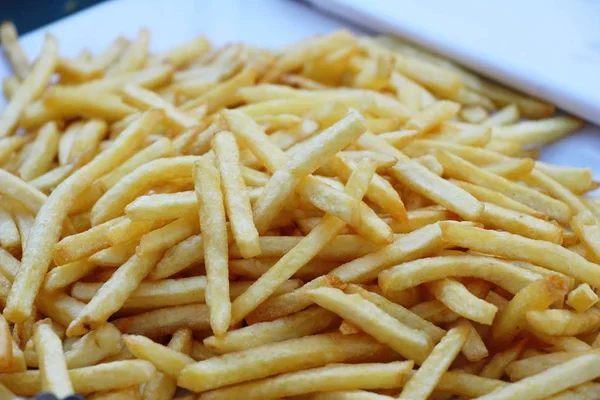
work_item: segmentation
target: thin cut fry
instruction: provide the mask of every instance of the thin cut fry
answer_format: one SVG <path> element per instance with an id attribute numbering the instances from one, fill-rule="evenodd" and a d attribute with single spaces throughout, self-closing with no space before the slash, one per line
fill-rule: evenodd
<path id="1" fill-rule="evenodd" d="M 5 52 L 14 71 L 20 80 L 25 80 L 30 71 L 29 62 L 18 40 L 18 34 L 15 26 L 12 22 L 4 21 L 0 27 L 0 38 L 4 52 Z"/>
<path id="2" fill-rule="evenodd" d="M 379 275 L 379 285 L 384 293 L 398 291 L 423 283 L 450 277 L 475 277 L 492 282 L 515 294 L 530 283 L 540 278 L 538 274 L 528 271 L 496 258 L 468 255 L 466 256 L 444 256 L 425 258 L 407 262 L 383 271 Z M 441 230 L 445 232 L 445 224 Z"/>
<path id="3" fill-rule="evenodd" d="M 239 162 L 239 150 L 235 138 L 231 132 L 223 131 L 217 134 L 213 140 L 213 146 L 216 156 L 216 162 L 221 182 L 227 213 L 235 240 L 244 258 L 251 258 L 260 255 L 260 245 L 257 231 L 252 218 L 252 212 L 249 199 L 246 193 L 246 188 L 242 178 Z"/>
<path id="4" fill-rule="evenodd" d="M 479 252 L 486 253 L 511 259 L 526 261 L 576 278 L 591 285 L 600 284 L 600 268 L 597 264 L 593 264 L 577 254 L 555 244 L 543 241 L 530 239 L 504 232 L 492 231 L 474 227 L 455 224 L 444 224 L 442 229 L 444 241 L 449 244 L 470 249 Z"/>
<path id="5" fill-rule="evenodd" d="M 161 254 L 155 252 L 142 256 L 134 255 L 113 274 L 94 297 L 84 308 L 73 322 L 72 321 L 67 330 L 68 336 L 80 335 L 85 333 L 90 329 L 94 329 L 102 324 L 115 312 L 122 307 L 126 300 L 139 284 L 156 264 L 160 258 Z"/>
<path id="6" fill-rule="evenodd" d="M 495 391 L 487 395 L 480 397 L 481 400 L 495 400 L 521 398 L 536 399 L 542 399 L 552 395 L 568 388 L 594 379 L 600 375 L 600 356 L 594 355 L 586 355 L 567 362 L 561 365 L 549 369 L 544 372 L 522 380 Z"/>
<path id="7" fill-rule="evenodd" d="M 417 372 L 408 380 L 399 398 L 402 399 L 421 399 L 425 400 L 433 391 L 437 382 L 450 366 L 454 359 L 459 353 L 469 334 L 469 325 L 459 325 L 449 330 L 448 332 L 434 348 Z"/>
<path id="8" fill-rule="evenodd" d="M 218 171 L 210 160 L 204 158 L 196 162 L 193 169 L 197 199 L 200 206 L 200 226 L 205 238 L 204 249 L 205 266 L 207 273 L 206 301 L 211 311 L 211 326 L 215 334 L 221 336 L 228 330 L 232 316 L 232 308 L 229 297 L 227 229 L 225 223 L 225 209 Z"/>
<path id="9" fill-rule="evenodd" d="M 38 355 L 41 379 L 41 385 L 43 390 L 49 391 L 60 397 L 68 396 L 74 392 L 68 373 L 65 359 L 60 340 L 53 331 L 49 320 L 44 320 L 35 326 L 33 335 L 36 351 Z"/>
<path id="10" fill-rule="evenodd" d="M 203 341 L 207 348 L 218 353 L 228 353 L 240 351 L 259 346 L 309 335 L 319 332 L 339 322 L 339 318 L 329 311 L 316 307 L 273 321 L 254 324 L 228 333 L 221 337 L 213 336 L 207 338 Z"/>
<path id="11" fill-rule="evenodd" d="M 274 377 L 208 392 L 201 395 L 201 399 L 205 400 L 228 399 L 240 397 L 247 399 L 277 399 L 283 397 L 299 395 L 303 393 L 325 391 L 329 392 L 342 390 L 398 388 L 405 382 L 407 372 L 412 368 L 412 362 L 408 362 L 397 362 L 385 364 L 361 364 L 357 365 L 343 364 L 333 365 L 301 371 L 284 374 Z"/>
<path id="12" fill-rule="evenodd" d="M 600 310 L 596 308 L 592 308 L 582 313 L 578 313 L 568 310 L 559 310 L 529 311 L 526 316 L 528 324 L 532 330 L 548 335 L 555 336 L 562 336 L 566 335 L 571 336 L 587 333 L 597 330 L 600 325 Z"/>
<path id="13" fill-rule="evenodd" d="M 100 364 L 95 366 L 86 367 L 75 369 L 69 371 L 69 378 L 73 384 L 73 388 L 75 392 L 83 394 L 107 390 L 119 389 L 141 384 L 150 381 L 155 374 L 156 370 L 152 364 L 144 360 L 129 360 L 125 361 L 118 361 Z M 0 382 L 19 395 L 26 396 L 35 396 L 41 389 L 41 380 L 39 371 L 27 371 L 18 373 L 4 374 L 0 375 Z"/>
<path id="14" fill-rule="evenodd" d="M 374 341 L 365 335 L 345 335 L 333 333 L 329 334 L 314 335 L 253 348 L 237 353 L 227 354 L 212 358 L 190 365 L 182 370 L 178 380 L 179 386 L 198 392 L 287 372 L 339 362 L 349 361 L 360 362 L 375 357 L 385 351 L 389 351 L 385 346 Z"/>
<path id="15" fill-rule="evenodd" d="M 429 283 L 427 286 L 434 296 L 443 304 L 456 313 L 470 320 L 487 325 L 491 325 L 498 310 L 496 306 L 485 301 L 472 294 L 462 283 L 450 278 L 440 280 Z"/>

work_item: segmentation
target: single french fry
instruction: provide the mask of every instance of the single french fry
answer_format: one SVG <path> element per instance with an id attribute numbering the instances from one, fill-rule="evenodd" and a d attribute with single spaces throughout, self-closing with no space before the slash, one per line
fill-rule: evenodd
<path id="1" fill-rule="evenodd" d="M 546 215 L 524 204 L 517 201 L 502 193 L 486 187 L 476 185 L 463 181 L 451 179 L 450 181 L 468 192 L 480 201 L 493 204 L 508 209 L 540 219 L 547 219 Z"/>
<path id="2" fill-rule="evenodd" d="M 484 126 L 489 127 L 506 125 L 517 122 L 520 118 L 519 109 L 515 104 L 510 104 L 490 116 L 480 124 Z"/>
<path id="3" fill-rule="evenodd" d="M 133 309 L 138 310 L 183 305 L 203 302 L 205 300 L 206 278 L 205 276 L 171 279 L 152 282 L 142 282 L 130 296 L 124 304 L 122 309 Z M 71 295 L 77 299 L 86 302 L 90 301 L 103 284 L 99 283 L 78 282 L 73 285 L 71 291 Z M 240 284 L 243 282 L 233 282 L 232 287 Z"/>
<path id="4" fill-rule="evenodd" d="M 600 229 L 598 228 L 595 216 L 589 211 L 581 211 L 572 218 L 570 224 L 573 231 L 588 251 L 593 255 L 595 260 L 600 260 L 600 247 L 598 244 L 597 240 L 600 236 Z"/>
<path id="5" fill-rule="evenodd" d="M 137 241 L 145 234 L 153 230 L 164 225 L 164 221 L 147 221 L 143 220 L 139 221 L 132 221 L 127 217 L 119 218 L 119 220 L 114 225 L 109 227 L 105 232 L 104 236 L 105 236 L 110 246 L 115 246 L 132 241 Z"/>
<path id="6" fill-rule="evenodd" d="M 495 400 L 517 398 L 541 399 L 546 398 L 570 387 L 595 379 L 600 373 L 600 356 L 594 355 L 584 355 L 558 366 L 553 367 L 541 373 L 512 384 L 481 397 L 482 400 Z"/>
<path id="7" fill-rule="evenodd" d="M 51 164 L 58 151 L 58 141 L 59 135 L 56 123 L 52 122 L 43 126 L 39 131 L 33 143 L 31 150 L 29 154 L 19 169 L 19 173 L 22 179 L 26 181 L 30 181 L 48 171 Z"/>
<path id="8" fill-rule="evenodd" d="M 526 343 L 526 339 L 523 339 L 504 350 L 493 355 L 482 370 L 479 375 L 486 378 L 499 379 L 505 374 L 506 367 L 512 362 L 520 357 Z"/>
<path id="9" fill-rule="evenodd" d="M 112 267 L 118 267 L 127 261 L 134 253 L 137 246 L 137 242 L 134 238 L 134 240 L 122 243 L 97 252 L 88 258 L 89 261 L 99 266 Z"/>
<path id="10" fill-rule="evenodd" d="M 52 291 L 63 288 L 92 273 L 97 268 L 96 264 L 88 259 L 82 259 L 80 260 L 65 264 L 50 270 L 46 276 L 43 286 L 44 289 L 48 291 Z"/>
<path id="11" fill-rule="evenodd" d="M 293 396 L 310 392 L 364 389 L 375 389 L 396 388 L 402 385 L 406 379 L 407 372 L 412 368 L 412 362 L 394 362 L 386 364 L 367 364 L 353 365 L 345 364 L 333 365 L 285 374 L 275 377 L 215 390 L 202 394 L 201 399 L 226 399 L 240 397 L 248 399 L 274 399 L 289 396 Z"/>
<path id="12" fill-rule="evenodd" d="M 5 170 L 0 168 L 0 194 L 20 203 L 28 210 L 33 213 L 37 213 L 40 208 L 47 198 L 47 196 L 29 183 L 26 182 Z"/>
<path id="13" fill-rule="evenodd" d="M 4 21 L 0 27 L 0 39 L 3 49 L 7 56 L 12 67 L 12 68 L 19 79 L 24 80 L 30 72 L 29 62 L 19 42 L 18 34 L 15 26 L 12 22 Z"/>
<path id="14" fill-rule="evenodd" d="M 118 361 L 100 364 L 95 366 L 85 367 L 67 371 L 75 392 L 85 394 L 100 391 L 121 389 L 151 381 L 156 371 L 155 367 L 151 363 L 144 360 L 128 360 L 126 361 Z M 40 371 L 30 371 L 7 374 L 0 375 L 0 382 L 19 395 L 26 396 L 35 396 L 42 389 Z"/>
<path id="15" fill-rule="evenodd" d="M 406 383 L 399 398 L 402 399 L 427 399 L 434 389 L 441 376 L 446 372 L 466 341 L 470 330 L 470 326 L 459 323 L 456 327 L 452 328 L 448 332 L 432 350 L 419 369 Z"/>
<path id="16" fill-rule="evenodd" d="M 11 335 L 10 328 L 7 322 L 4 318 L 0 316 L 0 371 L 8 371 L 12 366 L 14 361 L 13 356 L 13 341 Z"/>
<path id="17" fill-rule="evenodd" d="M 490 354 L 479 334 L 472 324 L 467 320 L 462 320 L 462 323 L 470 328 L 470 332 L 461 350 L 462 354 L 466 357 L 466 359 L 472 362 L 478 362 L 483 360 Z"/>
<path id="18" fill-rule="evenodd" d="M 492 128 L 492 134 L 494 138 L 515 141 L 523 145 L 536 145 L 549 143 L 577 130 L 582 126 L 583 121 L 576 118 L 565 116 L 559 116 L 550 118 L 531 121 L 522 121 L 515 124 L 496 127 Z"/>
<path id="19" fill-rule="evenodd" d="M 225 204 L 231 227 L 234 238 L 244 258 L 251 258 L 260 255 L 260 245 L 257 231 L 252 218 L 252 210 L 250 205 L 250 201 L 246 193 L 246 188 L 242 178 L 239 162 L 239 150 L 235 138 L 231 132 L 223 131 L 216 134 L 213 140 L 213 145 L 216 155 L 216 162 L 224 195 Z"/>
<path id="20" fill-rule="evenodd" d="M 487 227 L 501 229 L 505 231 L 533 239 L 543 240 L 554 243 L 562 243 L 563 233 L 561 228 L 555 224 L 529 215 L 498 206 L 491 203 L 484 203 L 484 210 L 481 216 L 480 221 Z"/>
<path id="21" fill-rule="evenodd" d="M 537 333 L 534 335 L 539 339 L 553 346 L 552 350 L 561 351 L 576 351 L 574 352 L 592 350 L 592 346 L 585 342 L 575 337 L 569 336 L 562 336 L 556 337 Z"/>
<path id="22" fill-rule="evenodd" d="M 13 97 L 20 85 L 20 81 L 18 77 L 16 76 L 8 76 L 3 79 L 3 92 L 6 99 L 9 100 Z"/>
<path id="23" fill-rule="evenodd" d="M 558 182 L 572 191 L 579 194 L 590 190 L 593 186 L 593 181 L 592 170 L 589 168 L 581 168 L 550 164 L 540 161 L 536 161 L 535 168 L 540 170 Z"/>
<path id="24" fill-rule="evenodd" d="M 121 73 L 103 77 L 105 78 L 97 79 L 79 85 L 79 89 L 103 92 L 109 92 L 118 93 L 127 84 L 133 84 L 150 89 L 155 89 L 169 83 L 174 74 L 174 68 L 169 65 L 161 65 L 146 68 L 141 70 Z"/>
<path id="25" fill-rule="evenodd" d="M 199 227 L 198 218 L 194 215 L 180 218 L 166 225 L 145 234 L 140 238 L 140 242 L 136 249 L 136 254 L 143 256 L 147 254 L 164 251 L 170 248 L 174 245 L 195 234 L 199 233 Z"/>
<path id="26" fill-rule="evenodd" d="M 444 256 L 424 258 L 413 261 L 406 262 L 395 267 L 385 270 L 379 274 L 379 285 L 385 294 L 388 291 L 399 291 L 423 283 L 450 277 L 464 277 L 468 276 L 475 277 L 495 283 L 512 293 L 516 293 L 530 283 L 540 278 L 538 274 L 522 269 L 502 260 L 490 257 L 469 255 L 465 256 Z"/>
<path id="27" fill-rule="evenodd" d="M 567 297 L 566 303 L 575 310 L 582 313 L 597 303 L 599 299 L 597 295 L 591 288 L 588 284 L 584 283 L 578 286 L 569 293 Z"/>
<path id="28" fill-rule="evenodd" d="M 119 96 L 110 93 L 89 91 L 85 90 L 80 86 L 76 87 L 69 87 L 55 86 L 47 90 L 44 95 L 41 103 L 32 103 L 26 110 L 21 121 L 22 125 L 28 127 L 38 125 L 50 120 L 83 116 L 89 118 L 97 118 L 106 120 L 110 122 L 116 121 L 134 113 L 136 109 L 125 104 Z"/>
<path id="29" fill-rule="evenodd" d="M 68 373 L 65 359 L 60 340 L 53 331 L 48 320 L 45 320 L 35 325 L 33 337 L 37 354 L 38 354 L 42 389 L 49 391 L 60 397 L 67 396 L 74 393 L 73 387 Z"/>
<path id="30" fill-rule="evenodd" d="M 0 247 L 10 250 L 15 249 L 21 245 L 21 240 L 19 232 L 15 221 L 8 209 L 0 205 Z"/>
<path id="31" fill-rule="evenodd" d="M 191 304 L 187 305 L 161 308 L 114 320 L 114 325 L 123 333 L 147 336 L 151 338 L 172 334 L 182 328 L 189 328 L 193 330 L 205 330 L 210 329 L 209 314 L 208 308 L 206 304 Z"/>
<path id="32" fill-rule="evenodd" d="M 211 311 L 211 326 L 215 335 L 223 335 L 229 327 L 232 316 L 232 307 L 229 298 L 228 261 L 228 246 L 227 229 L 225 223 L 225 209 L 218 171 L 211 160 L 203 159 L 194 164 L 194 176 L 197 199 L 200 207 L 200 226 L 205 238 L 204 250 L 205 266 L 207 273 L 206 301 Z"/>
<path id="33" fill-rule="evenodd" d="M 487 325 L 491 325 L 498 310 L 496 306 L 485 301 L 472 294 L 462 283 L 450 278 L 444 278 L 444 279 L 431 282 L 427 284 L 428 288 L 437 299 L 451 310 L 469 320 L 475 321 Z"/>
<path id="34" fill-rule="evenodd" d="M 444 224 L 442 228 L 442 235 L 446 243 L 456 246 L 468 248 L 475 251 L 516 260 L 526 261 L 573 277 L 591 285 L 600 284 L 600 267 L 588 261 L 577 254 L 566 249 L 559 245 L 543 241 L 530 239 L 504 232 L 492 231 L 474 227 L 454 224 Z"/>
<path id="35" fill-rule="evenodd" d="M 589 354 L 597 353 L 597 349 L 592 351 L 580 352 L 570 352 L 562 351 L 550 353 L 544 353 L 525 358 L 521 356 L 521 359 L 511 362 L 506 368 L 506 372 L 511 381 L 515 382 L 540 373 L 548 369 L 584 355 Z"/>
<path id="36" fill-rule="evenodd" d="M 568 310 L 554 310 L 532 311 L 527 312 L 526 316 L 527 322 L 532 330 L 548 335 L 555 336 L 561 336 L 566 335 L 573 336 L 593 331 L 597 329 L 600 324 L 600 311 L 596 308 L 592 308 L 582 313 L 578 313 Z"/>
<path id="37" fill-rule="evenodd" d="M 208 349 L 220 354 L 241 351 L 259 346 L 305 336 L 317 333 L 339 322 L 339 318 L 329 311 L 316 307 L 273 321 L 259 323 L 226 333 L 223 337 L 212 336 L 205 339 L 204 344 Z"/>
<path id="38" fill-rule="evenodd" d="M 231 273 L 237 276 L 255 279 L 257 279 L 261 276 L 279 260 L 276 258 L 258 258 L 253 259 L 249 259 L 229 260 L 229 269 Z M 305 280 L 313 279 L 328 273 L 341 264 L 338 262 L 328 261 L 317 259 L 313 259 L 294 274 L 293 277 Z"/>
<path id="39" fill-rule="evenodd" d="M 106 321 L 112 314 L 120 309 L 130 295 L 156 264 L 160 258 L 161 254 L 156 252 L 141 256 L 134 255 L 116 271 L 89 303 L 84 308 L 78 316 L 69 326 L 67 333 L 69 336 L 80 335 L 86 332 L 90 329 L 94 329 Z"/>
<path id="40" fill-rule="evenodd" d="M 140 392 L 140 388 L 137 386 L 132 386 L 127 388 L 107 391 L 102 392 L 98 392 L 88 397 L 91 400 L 128 400 L 133 399 L 138 400 L 142 400 L 143 398 Z"/>
<path id="41" fill-rule="evenodd" d="M 19 235 L 21 239 L 22 248 L 23 250 L 26 248 L 29 238 L 34 222 L 34 216 L 27 211 L 20 203 L 13 202 L 12 207 L 12 213 L 19 231 Z"/>
<path id="42" fill-rule="evenodd" d="M 109 229 L 124 221 L 126 217 L 119 217 L 96 226 L 88 230 L 78 234 L 65 237 L 60 241 L 54 245 L 53 254 L 53 259 L 56 265 L 59 266 L 77 261 L 106 248 L 111 246 L 107 236 Z"/>
<path id="43" fill-rule="evenodd" d="M 185 191 L 174 193 L 164 193 L 140 196 L 125 207 L 125 214 L 133 220 L 166 220 L 194 215 L 198 209 L 198 203 L 194 191 Z"/>
<path id="44" fill-rule="evenodd" d="M 12 156 L 14 152 L 18 152 L 20 150 L 33 139 L 33 135 L 21 135 L 17 136 L 13 136 L 6 138 L 0 139 L 0 164 L 3 164 Z"/>
<path id="45" fill-rule="evenodd" d="M 387 351 L 385 346 L 374 341 L 365 335 L 344 335 L 336 333 L 328 334 L 314 335 L 261 346 L 239 352 L 226 354 L 208 359 L 188 366 L 181 371 L 178 380 L 179 386 L 196 391 L 203 391 L 287 372 L 326 365 L 331 363 L 349 361 L 353 360 L 357 362 L 375 357 L 383 351 Z"/>

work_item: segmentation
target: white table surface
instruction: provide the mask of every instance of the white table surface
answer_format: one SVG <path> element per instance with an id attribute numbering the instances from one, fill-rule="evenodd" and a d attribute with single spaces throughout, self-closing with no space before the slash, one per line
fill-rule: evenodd
<path id="1" fill-rule="evenodd" d="M 22 36 L 23 47 L 31 59 L 37 55 L 41 47 L 44 33 L 50 32 L 58 38 L 61 55 L 74 56 L 86 48 L 96 53 L 105 48 L 118 34 L 133 38 L 141 27 L 147 27 L 152 31 L 151 51 L 159 51 L 182 42 L 195 35 L 203 34 L 217 45 L 233 41 L 242 41 L 261 46 L 276 48 L 292 43 L 313 34 L 323 33 L 349 25 L 339 20 L 325 15 L 301 3 L 285 0 L 113 0 L 90 8 Z M 595 179 L 600 179 L 600 128 L 589 124 L 577 133 L 543 148 L 542 159 L 558 164 L 594 168 Z M 7 62 L 0 62 L 0 79 L 11 73 Z M 0 106 L 4 107 L 5 101 L 0 98 Z"/>

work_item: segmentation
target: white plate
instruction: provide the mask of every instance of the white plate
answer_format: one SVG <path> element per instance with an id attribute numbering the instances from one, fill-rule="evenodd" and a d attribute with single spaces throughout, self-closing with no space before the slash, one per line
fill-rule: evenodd
<path id="1" fill-rule="evenodd" d="M 26 53 L 32 58 L 39 53 L 45 32 L 51 32 L 59 39 L 61 55 L 74 56 L 86 48 L 96 53 L 105 48 L 118 35 L 133 37 L 141 27 L 148 27 L 152 32 L 151 51 L 158 51 L 182 42 L 196 34 L 204 34 L 217 45 L 232 41 L 242 41 L 266 47 L 275 48 L 286 45 L 312 34 L 328 32 L 347 25 L 340 21 L 324 15 L 300 3 L 280 0 L 230 0 L 208 1 L 182 0 L 163 1 L 159 0 L 119 0 L 100 4 L 23 36 L 22 41 Z M 588 125 L 579 132 L 546 147 L 542 153 L 542 159 L 558 164 L 593 168 L 596 179 L 600 179 L 600 128 Z M 7 76 L 11 71 L 6 63 L 0 63 L 0 78 Z M 0 100 L 0 106 L 4 107 L 4 100 Z"/>

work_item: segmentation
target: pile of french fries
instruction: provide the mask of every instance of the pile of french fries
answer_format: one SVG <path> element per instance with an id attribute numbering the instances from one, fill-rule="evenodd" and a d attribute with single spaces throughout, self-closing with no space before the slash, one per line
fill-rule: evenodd
<path id="1" fill-rule="evenodd" d="M 76 392 L 92 399 L 171 399 L 176 393 L 189 399 L 591 399 L 600 398 L 600 310 L 596 288 L 600 287 L 600 199 L 583 196 L 597 187 L 590 169 L 551 165 L 537 160 L 539 146 L 577 130 L 583 122 L 568 116 L 553 116 L 555 107 L 493 83 L 398 39 L 357 37 L 344 30 L 311 38 L 276 52 L 236 43 L 214 48 L 201 36 L 163 53 L 149 54 L 150 33 L 144 29 L 131 41 L 120 37 L 99 55 L 85 51 L 72 60 L 61 56 L 57 39 L 47 34 L 39 58 L 31 63 L 20 47 L 14 26 L 7 22 L 1 26 L 2 46 L 15 72 L 3 82 L 8 104 L 0 116 L 0 346 L 0 400 L 50 391 L 60 398 Z"/>

